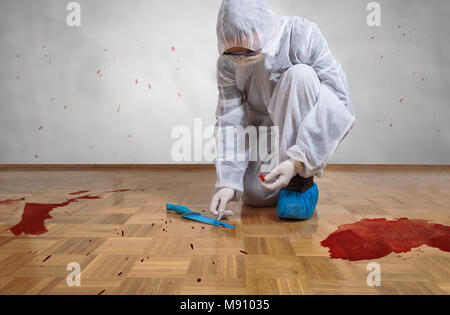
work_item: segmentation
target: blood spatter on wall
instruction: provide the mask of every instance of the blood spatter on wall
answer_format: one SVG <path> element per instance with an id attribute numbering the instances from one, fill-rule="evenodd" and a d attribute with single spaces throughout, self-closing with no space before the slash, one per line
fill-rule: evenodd
<path id="1" fill-rule="evenodd" d="M 424 245 L 437 248 L 443 251 L 450 252 L 450 226 L 446 226 L 439 224 L 430 223 L 425 220 L 403 218 L 392 220 L 382 219 L 363 219 L 358 222 L 339 226 L 338 229 L 321 242 L 322 247 L 328 247 L 331 258 L 341 259 L 353 261 L 377 259 L 384 257 L 392 253 L 405 253 L 411 251 L 411 249 Z"/>

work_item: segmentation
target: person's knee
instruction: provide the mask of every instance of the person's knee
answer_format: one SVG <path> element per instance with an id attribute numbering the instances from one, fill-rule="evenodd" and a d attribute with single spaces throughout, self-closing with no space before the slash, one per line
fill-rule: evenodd
<path id="1" fill-rule="evenodd" d="M 320 81 L 314 69 L 308 65 L 304 64 L 299 64 L 291 66 L 283 75 L 285 77 L 283 78 L 289 80 L 293 84 L 297 86 L 297 89 L 302 89 L 306 91 L 313 91 L 317 94 L 320 87 Z"/>
<path id="2" fill-rule="evenodd" d="M 242 199 L 244 204 L 257 207 L 272 206 L 276 205 L 278 198 L 279 193 L 267 191 L 262 188 L 258 189 L 257 187 L 250 187 L 248 186 L 244 188 L 243 198 Z"/>

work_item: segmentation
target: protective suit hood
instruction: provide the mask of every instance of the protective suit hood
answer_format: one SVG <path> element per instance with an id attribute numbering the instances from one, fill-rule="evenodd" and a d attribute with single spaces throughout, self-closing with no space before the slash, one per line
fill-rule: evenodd
<path id="1" fill-rule="evenodd" d="M 233 47 L 241 47 L 249 49 L 253 51 L 260 51 L 264 54 L 273 55 L 277 49 L 278 44 L 282 31 L 280 28 L 280 22 L 277 16 L 271 9 L 266 0 L 224 0 L 219 11 L 217 23 L 218 48 L 220 54 Z"/>

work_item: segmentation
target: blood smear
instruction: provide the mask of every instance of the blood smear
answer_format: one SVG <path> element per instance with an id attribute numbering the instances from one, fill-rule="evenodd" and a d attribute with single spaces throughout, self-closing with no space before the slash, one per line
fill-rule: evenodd
<path id="1" fill-rule="evenodd" d="M 89 190 L 80 190 L 82 191 L 78 191 L 70 193 L 69 195 L 77 195 L 89 192 Z"/>
<path id="2" fill-rule="evenodd" d="M 382 258 L 392 253 L 405 253 L 411 251 L 411 249 L 424 245 L 437 248 L 443 251 L 450 252 L 450 226 L 430 223 L 425 220 L 403 218 L 392 220 L 387 220 L 383 218 L 377 219 L 363 219 L 358 222 L 339 226 L 338 229 L 321 242 L 321 246 L 329 248 L 330 257 L 352 261 L 367 260 Z"/>
<path id="3" fill-rule="evenodd" d="M 0 200 L 0 204 L 9 204 L 13 202 L 22 201 L 26 200 L 24 199 L 26 198 L 22 198 L 18 199 L 14 199 Z"/>
<path id="4" fill-rule="evenodd" d="M 260 174 L 259 177 L 262 182 L 265 182 L 265 175 L 264 174 Z"/>

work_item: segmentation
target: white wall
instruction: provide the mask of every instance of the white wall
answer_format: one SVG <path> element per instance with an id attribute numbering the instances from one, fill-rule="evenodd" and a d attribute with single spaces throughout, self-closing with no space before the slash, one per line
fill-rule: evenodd
<path id="1" fill-rule="evenodd" d="M 216 102 L 215 65 L 217 56 L 215 26 L 220 0 L 113 0 L 80 0 L 83 24 L 79 29 L 66 26 L 66 0 L 1 0 L 0 5 L 0 164 L 31 163 L 78 163 L 173 163 L 169 152 L 174 141 L 169 134 L 175 125 L 193 126 L 194 117 L 201 117 L 205 125 L 213 125 Z M 382 8 L 382 27 L 370 28 L 366 23 L 366 6 L 369 1 L 353 0 L 280 0 L 270 2 L 279 15 L 300 15 L 318 23 L 334 54 L 341 62 L 348 76 L 357 115 L 357 124 L 331 161 L 335 163 L 403 163 L 448 164 L 450 160 L 450 129 L 449 28 L 450 2 L 442 0 L 420 1 L 416 0 L 378 1 Z"/>

